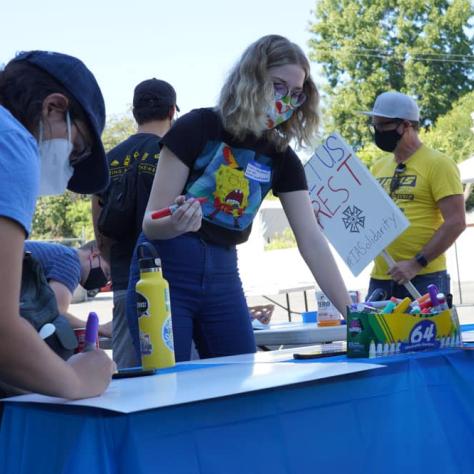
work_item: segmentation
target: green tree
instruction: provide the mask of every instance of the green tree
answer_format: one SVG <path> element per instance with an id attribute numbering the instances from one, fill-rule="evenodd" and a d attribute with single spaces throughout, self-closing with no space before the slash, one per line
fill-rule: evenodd
<path id="1" fill-rule="evenodd" d="M 474 155 L 474 136 L 473 119 L 472 115 L 474 111 L 474 91 L 467 94 L 454 104 L 453 109 L 444 116 L 439 118 L 434 127 L 422 135 L 422 140 L 429 146 L 443 152 L 447 155 L 453 158 L 455 162 L 459 163 L 469 158 Z M 474 188 L 466 202 L 466 209 L 470 210 L 474 208 Z"/>
<path id="2" fill-rule="evenodd" d="M 443 116 L 439 117 L 434 126 L 427 131 L 421 133 L 421 138 L 423 142 L 429 146 L 442 152 L 454 159 L 455 162 L 460 163 L 474 154 L 474 146 L 473 119 L 471 115 L 474 111 L 474 92 L 470 92 L 454 103 L 452 108 L 448 113 Z"/>
<path id="3" fill-rule="evenodd" d="M 134 133 L 136 133 L 136 124 L 130 113 L 125 114 L 116 115 L 109 118 L 107 122 L 106 127 L 102 136 L 102 141 L 103 141 L 105 150 L 108 151 L 127 138 Z"/>
<path id="4" fill-rule="evenodd" d="M 31 239 L 46 239 L 79 238 L 84 235 L 86 240 L 91 240 L 94 236 L 91 215 L 90 200 L 89 196 L 75 194 L 67 192 L 61 196 L 43 197 L 38 199 L 35 213 L 33 220 Z M 129 113 L 109 118 L 102 137 L 106 151 L 111 149 L 136 131 L 136 125 Z"/>
<path id="5" fill-rule="evenodd" d="M 90 201 L 87 197 L 75 194 L 68 191 L 61 196 L 42 197 L 38 199 L 35 214 L 33 218 L 32 231 L 30 238 L 34 240 L 49 239 L 74 238 L 79 238 L 83 236 L 87 240 L 93 239 L 93 231 L 91 219 Z"/>
<path id="6" fill-rule="evenodd" d="M 394 89 L 408 94 L 416 99 L 422 111 L 422 125 L 427 126 L 434 123 L 438 117 L 446 113 L 457 99 L 473 89 L 474 42 L 468 31 L 474 10 L 469 0 L 319 0 L 316 5 L 314 21 L 311 25 L 310 57 L 322 67 L 328 82 L 326 89 L 330 99 L 328 114 L 331 118 L 324 125 L 337 129 L 357 150 L 370 138 L 366 129 L 367 117 L 353 113 L 359 110 L 370 110 L 377 95 L 384 91 Z"/>

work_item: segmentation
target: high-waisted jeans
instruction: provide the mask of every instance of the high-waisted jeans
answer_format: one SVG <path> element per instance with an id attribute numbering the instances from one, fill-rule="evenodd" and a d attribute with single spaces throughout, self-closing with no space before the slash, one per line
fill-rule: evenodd
<path id="1" fill-rule="evenodd" d="M 225 247 L 206 242 L 194 233 L 188 233 L 172 239 L 151 241 L 158 253 L 162 263 L 163 275 L 169 283 L 175 355 L 177 361 L 190 360 L 191 345 L 193 338 L 200 358 L 206 358 L 256 352 L 256 347 L 248 309 L 237 266 L 237 254 L 235 246 Z M 136 306 L 135 284 L 139 279 L 139 270 L 137 256 L 137 248 L 140 243 L 149 241 L 142 233 L 137 242 L 130 269 L 130 275 L 127 298 L 127 316 L 133 341 L 138 355 L 140 345 Z"/>

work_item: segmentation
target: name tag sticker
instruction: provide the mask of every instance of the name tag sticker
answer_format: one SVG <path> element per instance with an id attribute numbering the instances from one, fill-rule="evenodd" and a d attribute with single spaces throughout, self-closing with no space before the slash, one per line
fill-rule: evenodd
<path id="1" fill-rule="evenodd" d="M 245 177 L 262 183 L 266 183 L 270 182 L 271 178 L 271 168 L 263 164 L 254 161 L 248 163 L 245 172 Z"/>

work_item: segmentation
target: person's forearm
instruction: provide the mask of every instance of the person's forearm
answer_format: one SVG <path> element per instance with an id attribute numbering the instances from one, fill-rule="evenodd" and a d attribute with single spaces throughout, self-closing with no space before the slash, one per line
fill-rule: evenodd
<path id="1" fill-rule="evenodd" d="M 71 325 L 74 329 L 79 328 L 85 328 L 86 326 L 86 321 L 75 316 L 68 312 L 63 315 L 68 319 L 68 320 Z"/>
<path id="2" fill-rule="evenodd" d="M 343 316 L 346 317 L 346 308 L 351 305 L 351 299 L 328 244 L 326 240 L 321 235 L 313 237 L 314 242 L 306 241 L 299 244 L 299 250 L 303 258 L 311 271 L 317 282 L 319 287 L 332 302 Z"/>
<path id="3" fill-rule="evenodd" d="M 28 322 L 18 316 L 10 319 L 10 324 L 1 324 L 0 331 L 0 377 L 6 382 L 22 389 L 65 398 L 77 398 L 80 394 L 80 382 L 73 369 L 69 366 L 48 347 Z"/>
<path id="4" fill-rule="evenodd" d="M 461 222 L 455 222 L 453 223 L 445 221 L 435 233 L 431 239 L 420 251 L 425 257 L 429 261 L 433 260 L 450 248 L 457 238 L 465 230 L 465 223 Z"/>
<path id="5" fill-rule="evenodd" d="M 417 252 L 423 255 L 429 263 L 448 249 L 465 228 L 465 224 L 462 213 L 461 218 L 455 219 L 449 219 L 443 223 L 441 227 L 437 230 L 430 241 L 421 249 Z M 411 259 L 398 261 L 388 269 L 388 273 L 395 282 L 401 285 L 414 278 L 424 268 L 414 254 Z"/>
<path id="6" fill-rule="evenodd" d="M 160 219 L 154 220 L 150 217 L 151 212 L 147 212 L 144 217 L 143 224 L 143 231 L 146 237 L 150 240 L 164 240 L 173 238 L 178 236 L 183 233 L 173 228 L 170 217 L 165 217 Z"/>
<path id="7" fill-rule="evenodd" d="M 70 313 L 66 313 L 65 316 L 68 320 L 71 325 L 74 329 L 79 328 L 86 328 L 86 321 L 79 318 L 75 316 Z M 112 331 L 112 321 L 107 321 L 109 322 L 99 325 L 99 335 L 105 336 L 107 337 L 111 337 Z"/>

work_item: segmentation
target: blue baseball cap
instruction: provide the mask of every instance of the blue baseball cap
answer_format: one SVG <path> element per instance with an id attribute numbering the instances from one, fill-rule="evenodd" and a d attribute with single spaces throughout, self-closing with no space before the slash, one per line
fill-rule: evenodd
<path id="1" fill-rule="evenodd" d="M 83 109 L 88 120 L 90 129 L 93 135 L 95 142 L 90 156 L 74 166 L 74 172 L 68 184 L 68 189 L 81 194 L 90 194 L 98 192 L 106 188 L 109 180 L 109 174 L 105 152 L 101 139 L 105 124 L 106 117 L 104 100 L 97 81 L 89 69 L 77 58 L 61 53 L 35 50 L 20 53 L 10 62 L 26 62 L 41 69 L 51 76 L 70 93 Z"/>

